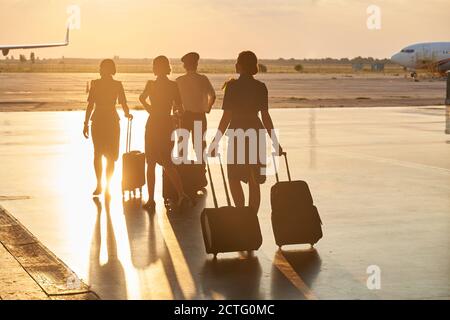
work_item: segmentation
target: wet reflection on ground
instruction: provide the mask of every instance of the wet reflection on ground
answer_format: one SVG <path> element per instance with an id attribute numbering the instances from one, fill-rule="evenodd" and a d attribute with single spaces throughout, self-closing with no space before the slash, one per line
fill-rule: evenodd
<path id="1" fill-rule="evenodd" d="M 155 213 L 141 209 L 144 199 L 121 198 L 121 161 L 117 163 L 110 198 L 91 199 L 95 178 L 92 166 L 92 144 L 81 137 L 82 112 L 16 113 L 0 113 L 2 140 L 0 144 L 0 203 L 20 220 L 26 227 L 105 299 L 230 299 L 415 298 L 448 296 L 448 221 L 450 156 L 446 137 L 443 133 L 444 119 L 439 113 L 418 109 L 381 108 L 376 109 L 354 109 L 272 110 L 273 117 L 280 130 L 282 144 L 288 152 L 293 178 L 307 180 L 324 223 L 324 237 L 312 251 L 306 246 L 285 247 L 279 252 L 273 238 L 270 217 L 270 187 L 275 182 L 272 176 L 262 187 L 262 201 L 259 217 L 264 240 L 261 248 L 250 258 L 238 253 L 220 254 L 217 261 L 206 255 L 199 221 L 202 208 L 213 206 L 208 190 L 199 197 L 195 207 L 182 213 L 168 212 L 161 198 L 161 178 L 156 183 L 157 204 Z M 132 149 L 143 150 L 143 136 L 146 114 L 135 111 Z M 383 271 L 383 289 L 375 292 L 367 289 L 367 268 L 377 264 Z M 220 116 L 220 111 L 214 111 L 208 116 L 209 126 L 216 126 Z M 216 185 L 220 205 L 226 204 L 223 187 L 219 181 Z M 213 172 L 220 178 L 218 167 L 213 165 Z"/>
<path id="2" fill-rule="evenodd" d="M 97 217 L 93 232 L 90 262 L 89 277 L 91 280 L 91 285 L 95 287 L 99 285 L 108 287 L 108 291 L 111 298 L 118 298 L 127 297 L 125 273 L 122 265 L 118 256 L 116 239 L 111 219 L 110 208 L 110 198 L 106 197 L 103 203 L 97 198 L 92 199 L 97 207 Z M 106 228 L 101 231 L 101 222 L 102 218 L 105 222 Z M 106 246 L 106 251 L 101 252 L 103 240 Z M 112 278 L 114 279 L 113 285 L 107 286 Z"/>

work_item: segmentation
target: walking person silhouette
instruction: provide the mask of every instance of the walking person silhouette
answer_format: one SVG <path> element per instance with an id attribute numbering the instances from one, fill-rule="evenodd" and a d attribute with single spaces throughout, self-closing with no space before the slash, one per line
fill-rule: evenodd
<path id="1" fill-rule="evenodd" d="M 233 136 L 229 137 L 227 164 L 227 172 L 230 188 L 234 202 L 237 207 L 245 206 L 244 194 L 241 182 L 248 183 L 249 187 L 249 206 L 257 213 L 259 209 L 261 196 L 260 191 L 260 184 L 265 183 L 265 172 L 262 172 L 266 163 L 264 135 L 258 134 L 260 130 L 266 129 L 270 136 L 277 153 L 282 154 L 282 149 L 275 134 L 272 120 L 268 110 L 268 91 L 266 85 L 252 77 L 258 72 L 257 57 L 252 51 L 244 51 L 239 54 L 236 65 L 236 71 L 241 76 L 236 80 L 230 80 L 225 85 L 225 91 L 222 109 L 224 111 L 218 127 L 216 135 L 208 150 L 208 154 L 214 155 L 221 138 L 228 128 L 234 132 Z M 256 133 L 253 140 L 245 134 L 254 129 Z M 239 139 L 239 131 L 244 135 L 243 139 Z M 261 119 L 258 117 L 261 112 Z"/>
<path id="2" fill-rule="evenodd" d="M 114 170 L 116 160 L 117 162 L 119 151 L 120 127 L 119 121 L 120 119 L 116 109 L 116 101 L 121 105 L 126 117 L 132 119 L 127 102 L 122 82 L 112 79 L 116 72 L 116 67 L 114 61 L 110 59 L 105 59 L 100 64 L 100 78 L 91 82 L 88 98 L 88 103 L 85 115 L 83 134 L 87 140 L 89 137 L 89 122 L 92 122 L 91 132 L 94 149 L 94 166 L 97 182 L 97 186 L 93 193 L 94 197 L 102 194 L 102 177 L 103 171 L 102 162 L 102 158 L 106 157 L 106 188 L 105 193 L 109 195 L 110 183 Z"/>
<path id="3" fill-rule="evenodd" d="M 182 118 L 181 127 L 192 133 L 192 142 L 197 158 L 197 162 L 203 163 L 203 154 L 206 148 L 206 142 L 203 138 L 207 129 L 207 124 L 206 113 L 209 113 L 216 99 L 216 95 L 213 87 L 207 76 L 197 73 L 198 63 L 200 57 L 198 53 L 194 52 L 190 52 L 183 56 L 181 60 L 186 71 L 186 73 L 176 79 L 180 92 L 184 110 Z M 196 131 L 197 124 L 201 125 Z"/>
<path id="4" fill-rule="evenodd" d="M 149 197 L 148 201 L 143 207 L 149 210 L 154 210 L 155 206 L 154 196 L 155 178 L 155 168 L 157 163 L 161 165 L 178 193 L 178 200 L 176 204 L 177 208 L 182 208 L 191 201 L 184 191 L 181 179 L 172 160 L 171 154 L 174 144 L 171 138 L 174 130 L 174 126 L 172 116 L 172 111 L 178 114 L 182 112 L 182 105 L 178 87 L 176 82 L 168 79 L 171 69 L 168 58 L 164 56 L 158 56 L 153 61 L 153 72 L 156 76 L 156 80 L 147 82 L 146 86 L 143 92 L 139 97 L 140 101 L 149 114 L 146 126 L 145 135 L 145 152 L 147 163 L 147 185 Z M 147 103 L 148 98 L 151 103 Z"/>

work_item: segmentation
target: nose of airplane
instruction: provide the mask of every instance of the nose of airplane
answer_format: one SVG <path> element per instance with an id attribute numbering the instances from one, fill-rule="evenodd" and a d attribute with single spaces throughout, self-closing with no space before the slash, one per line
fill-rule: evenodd
<path id="1" fill-rule="evenodd" d="M 397 53 L 393 55 L 390 60 L 395 63 L 400 64 L 401 64 L 401 60 L 402 60 L 400 56 L 400 53 Z"/>

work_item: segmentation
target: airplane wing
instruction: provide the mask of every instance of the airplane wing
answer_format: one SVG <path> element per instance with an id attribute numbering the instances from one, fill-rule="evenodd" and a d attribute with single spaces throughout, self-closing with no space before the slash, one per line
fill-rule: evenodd
<path id="1" fill-rule="evenodd" d="M 69 28 L 67 28 L 65 42 L 57 43 L 53 43 L 33 44 L 13 45 L 0 45 L 0 50 L 4 53 L 2 54 L 6 56 L 9 52 L 10 50 L 17 49 L 28 49 L 41 48 L 56 47 L 67 46 L 69 43 Z"/>

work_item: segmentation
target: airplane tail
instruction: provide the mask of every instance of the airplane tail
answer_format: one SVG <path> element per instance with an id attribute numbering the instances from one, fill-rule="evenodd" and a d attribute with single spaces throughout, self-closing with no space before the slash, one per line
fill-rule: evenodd
<path id="1" fill-rule="evenodd" d="M 66 35 L 65 40 L 65 44 L 68 45 L 69 43 L 69 37 L 70 27 L 67 27 Z"/>

